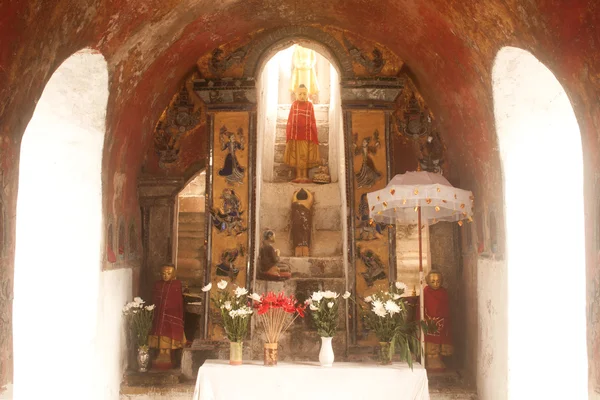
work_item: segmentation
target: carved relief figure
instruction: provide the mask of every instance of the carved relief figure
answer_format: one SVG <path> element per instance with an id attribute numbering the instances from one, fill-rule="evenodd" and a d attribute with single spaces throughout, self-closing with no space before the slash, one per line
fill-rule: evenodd
<path id="1" fill-rule="evenodd" d="M 372 58 L 370 58 L 366 55 L 344 36 L 343 38 L 344 44 L 355 62 L 360 64 L 366 69 L 368 73 L 372 75 L 376 75 L 380 73 L 384 66 L 386 62 L 381 51 L 375 46 L 372 52 Z"/>
<path id="2" fill-rule="evenodd" d="M 183 297 L 181 281 L 175 279 L 175 269 L 173 265 L 166 265 L 161 268 L 161 275 L 162 279 L 156 282 L 153 289 L 153 302 L 156 308 L 154 312 L 152 329 L 148 341 L 150 347 L 159 349 L 158 357 L 153 361 L 153 367 L 159 369 L 170 369 L 174 366 L 171 357 L 171 350 L 181 348 L 186 341 L 184 332 L 183 313 Z"/>
<path id="3" fill-rule="evenodd" d="M 376 240 L 383 237 L 382 230 L 383 232 L 384 225 L 376 222 L 369 216 L 369 205 L 366 193 L 362 193 L 358 210 L 358 216 L 356 217 L 359 221 L 356 227 L 357 232 L 356 239 L 358 241 Z"/>
<path id="4" fill-rule="evenodd" d="M 233 265 L 238 257 L 243 257 L 245 253 L 245 249 L 241 244 L 237 248 L 227 249 L 222 252 L 220 258 L 220 262 L 217 266 L 216 271 L 216 275 L 221 276 L 227 276 L 231 281 L 235 281 L 240 270 Z"/>
<path id="5" fill-rule="evenodd" d="M 375 130 L 373 137 L 373 144 L 371 144 L 371 137 L 366 137 L 363 139 L 360 147 L 357 146 L 358 138 L 358 134 L 355 132 L 354 139 L 354 151 L 356 156 L 361 155 L 362 157 L 362 163 L 359 172 L 355 174 L 357 182 L 357 188 L 370 187 L 380 179 L 382 175 L 376 168 L 370 154 L 376 154 L 379 147 L 380 147 L 379 134 L 378 130 Z"/>
<path id="6" fill-rule="evenodd" d="M 220 128 L 219 139 L 222 151 L 228 151 L 223 166 L 219 171 L 218 174 L 224 177 L 229 184 L 239 183 L 240 185 L 243 181 L 245 168 L 240 165 L 236 156 L 236 150 L 244 150 L 245 146 L 245 139 L 242 128 L 238 129 L 237 133 L 239 140 L 236 140 L 234 133 L 227 131 L 226 125 Z"/>
<path id="7" fill-rule="evenodd" d="M 293 247 L 294 247 L 295 257 L 308 257 L 311 243 L 311 239 L 312 219 L 311 210 L 314 200 L 313 194 L 309 191 L 302 188 L 294 193 L 292 201 L 292 211 L 291 216 L 292 222 L 291 226 Z"/>
<path id="8" fill-rule="evenodd" d="M 187 88 L 184 85 L 177 96 L 176 101 L 166 110 L 166 117 L 164 121 L 159 121 L 156 127 L 154 142 L 155 148 L 160 157 L 159 164 L 161 168 L 165 168 L 178 161 L 180 149 L 180 141 L 191 132 L 194 127 L 200 122 L 201 110 L 194 111 L 194 104 L 190 98 Z"/>
<path id="9" fill-rule="evenodd" d="M 258 261 L 258 278 L 263 280 L 280 281 L 289 279 L 291 276 L 290 266 L 286 263 L 282 262 L 280 258 L 280 251 L 274 248 L 275 238 L 275 233 L 271 230 L 266 230 L 263 234 L 263 242 L 261 248 L 260 246 Z"/>
<path id="10" fill-rule="evenodd" d="M 312 98 L 314 102 L 320 90 L 315 68 L 316 60 L 316 55 L 315 51 L 295 44 L 292 60 L 293 62 L 293 69 L 290 87 L 290 91 L 296 93 L 300 85 L 304 84 L 307 89 L 309 98 Z"/>
<path id="11" fill-rule="evenodd" d="M 444 371 L 446 367 L 440 356 L 449 356 L 453 354 L 453 347 L 451 333 L 450 308 L 447 290 L 442 287 L 443 279 L 442 273 L 434 269 L 426 277 L 427 286 L 423 290 L 425 319 L 431 320 L 437 328 L 435 332 L 425 335 L 426 367 L 430 370 Z"/>
<path id="12" fill-rule="evenodd" d="M 220 197 L 223 204 L 220 209 L 216 209 L 212 208 L 210 211 L 214 226 L 222 233 L 224 232 L 228 235 L 238 235 L 248 230 L 243 225 L 241 202 L 233 189 L 227 189 L 226 187 Z"/>
<path id="13" fill-rule="evenodd" d="M 386 267 L 377 254 L 371 250 L 362 251 L 360 246 L 356 246 L 358 259 L 359 257 L 366 266 L 366 271 L 361 273 L 366 282 L 369 287 L 373 286 L 374 282 L 378 280 L 386 279 Z"/>
<path id="14" fill-rule="evenodd" d="M 297 100 L 293 102 L 288 118 L 286 129 L 286 146 L 284 156 L 284 163 L 296 169 L 296 178 L 291 182 L 298 183 L 308 183 L 312 182 L 308 178 L 307 169 L 320 165 L 319 148 L 316 120 L 313 106 L 311 102 L 307 100 L 307 87 L 302 83 L 297 90 Z"/>

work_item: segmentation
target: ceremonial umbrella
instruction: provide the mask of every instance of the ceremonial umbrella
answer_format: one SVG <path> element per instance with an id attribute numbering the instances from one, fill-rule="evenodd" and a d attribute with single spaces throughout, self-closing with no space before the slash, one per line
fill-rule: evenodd
<path id="1" fill-rule="evenodd" d="M 441 174 L 419 171 L 396 175 L 385 188 L 367 194 L 371 218 L 378 222 L 390 224 L 418 224 L 420 303 L 420 317 L 422 322 L 424 317 L 424 311 L 422 249 L 422 224 L 434 224 L 440 221 L 457 221 L 461 226 L 463 218 L 471 220 L 473 213 L 473 196 L 471 192 L 453 187 Z M 424 343 L 424 334 L 421 330 L 421 362 L 423 365 Z"/>

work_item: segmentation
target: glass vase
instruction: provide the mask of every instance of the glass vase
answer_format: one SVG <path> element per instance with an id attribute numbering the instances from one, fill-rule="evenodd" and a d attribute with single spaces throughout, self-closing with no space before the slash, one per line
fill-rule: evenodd
<path id="1" fill-rule="evenodd" d="M 277 365 L 278 351 L 278 344 L 276 343 L 264 343 L 264 365 L 267 366 L 273 366 Z"/>
<path id="2" fill-rule="evenodd" d="M 137 358 L 138 368 L 139 372 L 147 372 L 150 359 L 149 352 L 149 347 L 147 346 L 139 346 L 138 349 Z"/>
<path id="3" fill-rule="evenodd" d="M 230 357 L 229 364 L 232 365 L 241 365 L 242 363 L 243 351 L 243 343 L 244 342 L 241 341 L 237 342 L 230 342 Z"/>
<path id="4" fill-rule="evenodd" d="M 383 365 L 391 365 L 392 363 L 392 355 L 393 355 L 391 351 L 391 342 L 380 342 L 379 354 L 380 364 Z"/>

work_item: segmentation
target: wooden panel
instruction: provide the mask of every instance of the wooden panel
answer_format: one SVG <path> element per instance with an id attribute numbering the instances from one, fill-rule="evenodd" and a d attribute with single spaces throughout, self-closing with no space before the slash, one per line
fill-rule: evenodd
<path id="1" fill-rule="evenodd" d="M 249 119 L 249 112 L 217 112 L 214 117 L 213 139 L 214 147 L 212 198 L 212 210 L 211 271 L 211 281 L 213 285 L 213 291 L 218 290 L 216 284 L 222 279 L 244 287 L 246 283 L 246 271 L 247 259 L 249 252 L 247 247 L 249 230 L 248 211 L 250 206 L 248 177 Z M 221 325 L 210 323 L 208 337 L 217 340 L 222 339 L 224 334 Z M 238 270 L 236 274 L 227 274 L 222 267 L 229 267 L 230 262 Z M 211 304 L 211 321 L 219 317 L 218 310 L 213 310 Z"/>
<path id="2" fill-rule="evenodd" d="M 383 226 L 368 225 L 368 207 L 366 203 L 366 193 L 384 188 L 388 182 L 387 171 L 387 149 L 384 111 L 352 111 L 352 117 L 353 149 L 352 154 L 353 158 L 354 186 L 355 243 L 356 247 L 355 271 L 356 295 L 363 298 L 380 289 L 387 289 L 389 281 L 389 243 L 387 229 Z M 378 342 L 372 333 L 366 335 L 359 317 L 357 329 L 357 344 L 372 344 Z"/>

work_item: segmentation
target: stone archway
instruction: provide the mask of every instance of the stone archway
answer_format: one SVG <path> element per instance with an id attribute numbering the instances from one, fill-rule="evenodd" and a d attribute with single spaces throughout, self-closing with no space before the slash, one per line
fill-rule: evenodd
<path id="1" fill-rule="evenodd" d="M 309 47 L 318 52 L 330 60 L 337 70 L 342 80 L 351 79 L 355 77 L 350 56 L 343 46 L 336 38 L 320 29 L 307 26 L 291 26 L 272 31 L 266 32 L 257 37 L 253 42 L 252 50 L 246 55 L 244 74 L 244 78 L 257 78 L 259 73 L 263 70 L 265 65 L 272 57 L 276 53 L 292 44 L 302 42 L 304 46 Z"/>
<path id="2" fill-rule="evenodd" d="M 102 292 L 103 280 L 109 278 L 101 272 L 103 256 L 103 233 L 102 162 L 105 133 L 106 108 L 108 96 L 108 68 L 103 55 L 87 49 L 74 54 L 60 65 L 48 82 L 25 132 L 21 146 L 17 212 L 14 294 L 14 393 L 16 398 L 58 397 L 63 398 L 103 398 L 106 391 L 119 384 L 114 375 L 120 375 L 120 311 L 111 317 L 102 316 L 104 306 Z M 130 271 L 118 276 L 119 284 L 110 288 L 110 304 L 121 308 L 131 289 Z M 41 362 L 48 366 L 32 383 L 32 368 Z M 65 386 L 65 374 L 70 375 L 69 384 Z M 104 381 L 102 389 L 97 385 L 97 381 Z"/>
<path id="3" fill-rule="evenodd" d="M 583 160 L 580 131 L 569 98 L 553 73 L 530 53 L 519 48 L 505 47 L 497 54 L 493 70 L 494 111 L 504 178 L 506 227 L 508 344 L 507 381 L 509 398 L 587 398 L 588 392 L 585 307 L 586 303 L 584 214 L 583 209 Z"/>

